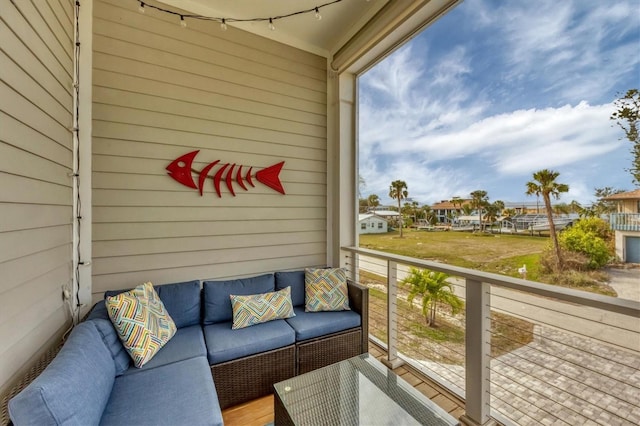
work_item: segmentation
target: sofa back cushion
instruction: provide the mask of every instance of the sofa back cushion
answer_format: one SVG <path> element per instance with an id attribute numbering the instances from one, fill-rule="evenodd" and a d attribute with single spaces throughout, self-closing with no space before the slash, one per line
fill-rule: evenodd
<path id="1" fill-rule="evenodd" d="M 199 279 L 193 281 L 161 285 L 154 287 L 169 314 L 178 328 L 201 324 L 201 288 Z"/>
<path id="2" fill-rule="evenodd" d="M 291 296 L 293 307 L 305 305 L 305 270 L 300 270 L 298 271 L 275 272 L 275 279 L 276 289 L 279 290 L 287 287 L 291 287 Z"/>
<path id="3" fill-rule="evenodd" d="M 110 396 L 115 379 L 115 366 L 110 352 L 103 342 L 102 338 L 92 320 L 77 325 L 58 354 L 47 368 L 28 386 L 9 402 L 9 413 L 14 424 L 79 425 L 99 424 L 104 409 Z"/>
<path id="4" fill-rule="evenodd" d="M 119 376 L 131 366 L 131 358 L 122 343 L 112 323 L 109 319 L 94 318 L 86 320 L 93 322 L 101 336 L 104 343 L 110 352 L 114 362 L 115 368 L 115 375 Z"/>
<path id="5" fill-rule="evenodd" d="M 275 280 L 273 274 L 266 274 L 254 277 L 222 281 L 204 281 L 203 285 L 204 297 L 204 323 L 205 325 L 228 321 L 232 321 L 233 316 L 230 295 L 249 295 L 262 293 L 273 292 L 275 288 Z"/>
<path id="6" fill-rule="evenodd" d="M 166 310 L 173 320 L 177 328 L 185 327 L 200 324 L 201 316 L 201 289 L 199 280 L 154 286 L 155 290 L 162 301 Z M 130 290 L 114 290 L 105 292 L 105 298 L 119 294 Z"/>

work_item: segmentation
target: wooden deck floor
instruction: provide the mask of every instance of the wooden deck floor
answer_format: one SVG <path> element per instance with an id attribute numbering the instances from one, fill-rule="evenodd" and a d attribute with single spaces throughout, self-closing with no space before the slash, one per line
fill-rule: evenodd
<path id="1" fill-rule="evenodd" d="M 464 413 L 464 402 L 424 376 L 419 372 L 408 366 L 400 366 L 393 371 L 457 419 Z M 274 421 L 273 404 L 273 394 L 265 397 L 243 404 L 223 410 L 223 418 L 225 426 L 263 426 Z M 379 360 L 386 356 L 385 351 L 370 343 L 369 348 L 369 352 Z"/>

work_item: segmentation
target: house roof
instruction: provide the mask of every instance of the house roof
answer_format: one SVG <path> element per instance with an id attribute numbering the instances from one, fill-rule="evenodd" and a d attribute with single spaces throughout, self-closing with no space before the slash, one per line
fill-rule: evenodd
<path id="1" fill-rule="evenodd" d="M 608 197 L 602 198 L 605 200 L 632 200 L 636 199 L 640 200 L 640 189 L 636 189 L 636 190 L 615 194 Z"/>
<path id="2" fill-rule="evenodd" d="M 472 200 L 466 199 L 459 199 L 455 205 L 449 200 L 443 200 L 439 202 L 435 203 L 430 207 L 433 209 L 447 209 L 451 210 L 456 209 L 460 209 L 462 205 L 467 204 Z"/>
<path id="3" fill-rule="evenodd" d="M 372 213 L 378 216 L 387 217 L 395 216 L 399 216 L 399 214 L 397 211 L 385 210 L 377 210 L 373 212 Z"/>
<path id="4" fill-rule="evenodd" d="M 359 214 L 359 221 L 361 221 L 365 220 L 369 218 L 375 217 L 386 222 L 386 219 L 375 214 L 371 213 L 366 213 L 368 214 Z"/>

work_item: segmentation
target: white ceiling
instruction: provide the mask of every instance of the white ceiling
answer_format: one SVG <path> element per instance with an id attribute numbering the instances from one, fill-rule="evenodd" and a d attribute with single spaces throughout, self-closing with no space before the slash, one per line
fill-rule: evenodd
<path id="1" fill-rule="evenodd" d="M 275 31 L 268 29 L 268 22 L 229 23 L 229 25 L 323 56 L 330 56 L 390 0 L 343 0 L 339 2 L 319 9 L 322 19 L 318 21 L 313 13 L 299 15 L 274 21 Z M 332 0 L 162 0 L 162 3 L 196 14 L 212 17 L 244 19 L 259 18 L 266 18 L 314 8 Z"/>

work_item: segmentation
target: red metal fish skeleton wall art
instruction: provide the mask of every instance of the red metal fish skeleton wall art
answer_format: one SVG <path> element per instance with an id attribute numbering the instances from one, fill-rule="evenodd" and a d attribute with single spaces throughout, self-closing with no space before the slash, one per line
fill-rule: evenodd
<path id="1" fill-rule="evenodd" d="M 171 177 L 181 184 L 194 189 L 198 189 L 201 196 L 203 195 L 204 184 L 212 168 L 220 163 L 220 159 L 210 163 L 199 172 L 192 169 L 193 161 L 200 150 L 196 150 L 183 155 L 172 161 L 166 169 Z M 247 186 L 245 182 L 254 188 L 252 173 L 253 167 L 249 167 L 245 174 L 243 174 L 243 166 L 229 163 L 225 163 L 218 169 L 212 177 L 215 190 L 219 198 L 221 195 L 221 183 L 223 179 L 232 196 L 236 196 L 233 186 L 233 179 L 244 191 L 248 190 Z M 285 195 L 284 189 L 280 181 L 279 174 L 285 162 L 281 162 L 258 171 L 253 175 L 257 181 Z M 198 174 L 198 181 L 197 186 L 193 177 L 192 172 Z"/>

